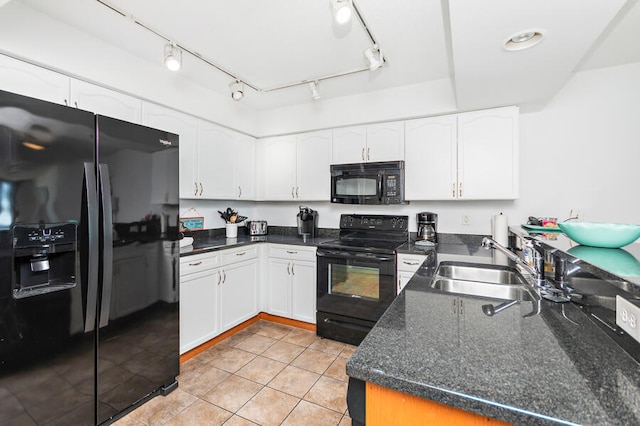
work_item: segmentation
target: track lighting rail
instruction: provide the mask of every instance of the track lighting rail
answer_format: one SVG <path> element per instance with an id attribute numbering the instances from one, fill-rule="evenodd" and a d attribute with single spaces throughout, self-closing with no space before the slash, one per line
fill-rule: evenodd
<path id="1" fill-rule="evenodd" d="M 172 38 L 151 27 L 135 18 L 134 16 L 123 11 L 112 5 L 106 0 L 95 0 L 99 3 L 124 17 L 129 19 L 136 24 L 167 42 L 172 44 L 176 47 L 232 78 L 233 80 L 241 83 L 259 93 L 266 93 L 274 91 L 308 84 L 313 82 L 317 83 L 323 81 L 363 72 L 370 72 L 370 68 L 368 67 L 316 77 L 286 84 L 267 88 L 261 88 L 234 73 L 220 65 L 208 59 L 186 46 L 181 44 Z M 354 12 L 360 24 L 370 40 L 373 46 L 378 46 L 378 43 L 364 19 L 354 0 L 351 3 Z M 382 60 L 384 64 L 388 63 L 385 56 Z"/>

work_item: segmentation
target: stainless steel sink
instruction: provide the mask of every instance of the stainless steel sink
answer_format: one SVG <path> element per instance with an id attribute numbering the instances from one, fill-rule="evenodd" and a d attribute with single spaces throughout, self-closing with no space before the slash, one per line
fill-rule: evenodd
<path id="1" fill-rule="evenodd" d="M 431 282 L 431 287 L 445 292 L 499 299 L 525 301 L 538 301 L 540 297 L 532 288 L 515 268 L 497 265 L 492 265 L 457 262 L 441 262 Z"/>

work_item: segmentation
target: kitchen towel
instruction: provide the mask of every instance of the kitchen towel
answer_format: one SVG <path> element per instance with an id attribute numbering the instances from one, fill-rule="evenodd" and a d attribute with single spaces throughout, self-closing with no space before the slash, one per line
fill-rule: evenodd
<path id="1" fill-rule="evenodd" d="M 508 220 L 506 215 L 501 213 L 492 216 L 492 238 L 497 242 L 505 247 L 509 246 L 508 245 Z"/>

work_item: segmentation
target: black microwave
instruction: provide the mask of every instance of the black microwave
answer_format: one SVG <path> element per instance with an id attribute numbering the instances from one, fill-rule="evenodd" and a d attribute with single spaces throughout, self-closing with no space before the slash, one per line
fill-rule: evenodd
<path id="1" fill-rule="evenodd" d="M 405 176 L 404 161 L 358 163 L 350 164 L 338 164 L 330 166 L 331 178 L 331 202 L 346 204 L 405 204 L 404 193 L 405 186 L 404 182 Z"/>

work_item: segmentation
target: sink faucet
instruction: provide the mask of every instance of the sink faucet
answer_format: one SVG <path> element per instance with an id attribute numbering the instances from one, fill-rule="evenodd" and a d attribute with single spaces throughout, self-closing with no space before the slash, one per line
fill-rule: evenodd
<path id="1" fill-rule="evenodd" d="M 531 243 L 531 248 L 533 248 L 534 258 L 534 266 L 530 265 L 514 253 L 491 238 L 489 237 L 484 237 L 481 244 L 485 249 L 496 249 L 508 257 L 508 258 L 516 263 L 529 273 L 534 279 L 536 284 L 542 287 L 545 282 L 544 259 L 544 250 L 533 241 Z"/>

